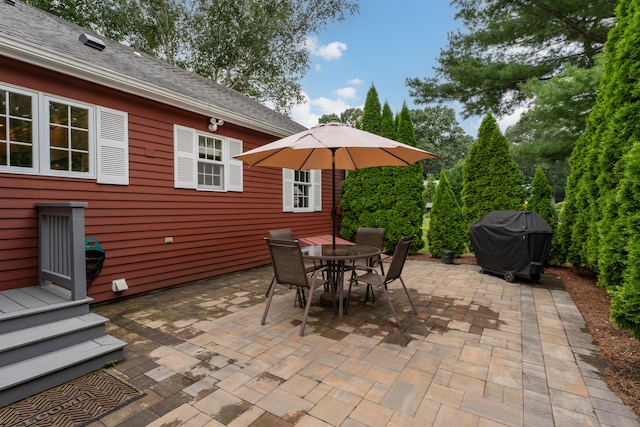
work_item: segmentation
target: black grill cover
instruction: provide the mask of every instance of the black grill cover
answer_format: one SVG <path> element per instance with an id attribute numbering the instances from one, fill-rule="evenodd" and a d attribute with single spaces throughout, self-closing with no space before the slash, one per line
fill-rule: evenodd
<path id="1" fill-rule="evenodd" d="M 492 211 L 470 227 L 470 236 L 473 249 L 479 266 L 489 272 L 504 274 L 506 280 L 511 281 L 517 276 L 538 280 L 549 252 L 552 235 L 552 229 L 540 215 L 532 211 Z"/>

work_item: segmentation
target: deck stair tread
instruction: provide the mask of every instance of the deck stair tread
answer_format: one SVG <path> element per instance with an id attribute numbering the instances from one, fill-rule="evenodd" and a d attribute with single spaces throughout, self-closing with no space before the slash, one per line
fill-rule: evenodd
<path id="1" fill-rule="evenodd" d="M 2 338 L 0 341 L 0 353 L 26 345 L 43 341 L 57 337 L 70 334 L 74 332 L 105 324 L 109 319 L 94 313 L 88 313 L 83 315 L 60 320 L 53 322 L 30 327 L 2 334 Z"/>
<path id="2" fill-rule="evenodd" d="M 54 372 L 62 370 L 84 362 L 105 354 L 118 351 L 125 347 L 126 343 L 112 336 L 106 335 L 101 337 L 79 343 L 65 348 L 26 359 L 0 368 L 0 391 L 38 378 Z"/>
<path id="3" fill-rule="evenodd" d="M 70 291 L 64 288 L 54 285 L 48 285 L 46 286 L 33 286 L 15 289 L 5 290 L 0 293 L 0 321 L 47 311 L 90 303 L 94 300 L 89 297 L 78 300 L 72 300 Z"/>

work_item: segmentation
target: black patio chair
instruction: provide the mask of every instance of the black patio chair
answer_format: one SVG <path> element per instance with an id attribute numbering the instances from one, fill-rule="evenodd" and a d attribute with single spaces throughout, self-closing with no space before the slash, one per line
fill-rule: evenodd
<path id="1" fill-rule="evenodd" d="M 265 310 L 262 318 L 261 325 L 265 324 L 268 311 L 277 285 L 281 285 L 298 290 L 304 293 L 305 288 L 309 293 L 306 301 L 304 315 L 299 334 L 303 336 L 314 291 L 317 287 L 322 287 L 327 283 L 327 279 L 323 278 L 321 274 L 322 269 L 316 269 L 309 275 L 304 264 L 304 259 L 298 242 L 294 240 L 288 240 L 269 238 L 265 238 L 270 254 L 274 271 L 274 279 L 269 289 Z"/>
<path id="2" fill-rule="evenodd" d="M 412 242 L 416 236 L 408 236 L 400 239 L 396 246 L 394 254 L 386 275 L 378 272 L 376 267 L 368 267 L 366 272 L 361 275 L 353 274 L 349 283 L 348 300 L 350 296 L 352 284 L 355 282 L 361 282 L 373 287 L 374 286 L 381 287 L 390 308 L 397 322 L 398 328 L 401 328 L 400 321 L 391 301 L 387 288 L 387 285 L 399 279 L 412 307 L 414 313 L 417 314 L 417 311 L 404 282 L 401 276 L 409 251 Z"/>
<path id="3" fill-rule="evenodd" d="M 382 251 L 384 246 L 384 228 L 359 227 L 356 233 L 355 242 L 356 245 L 366 245 L 376 247 Z M 376 257 L 368 259 L 358 259 L 353 262 L 352 267 L 355 270 L 363 270 L 368 271 L 368 267 L 379 267 L 382 274 L 384 274 L 384 267 L 382 261 L 382 254 L 378 254 Z M 370 285 L 367 285 L 365 296 L 365 301 L 368 301 L 369 292 L 371 291 L 372 300 L 375 301 L 375 296 Z M 355 274 L 354 270 L 351 274 Z"/>
<path id="4" fill-rule="evenodd" d="M 269 234 L 270 238 L 280 239 L 285 240 L 294 240 L 293 234 L 291 228 L 284 228 L 282 229 L 269 230 Z M 297 301 L 302 309 L 306 302 L 306 297 L 303 289 L 298 289 L 296 293 L 296 297 L 294 305 Z M 313 265 L 306 265 L 306 272 L 312 272 L 321 266 L 315 264 Z M 274 286 L 275 280 L 275 275 L 265 295 L 267 297 L 272 286 Z"/>

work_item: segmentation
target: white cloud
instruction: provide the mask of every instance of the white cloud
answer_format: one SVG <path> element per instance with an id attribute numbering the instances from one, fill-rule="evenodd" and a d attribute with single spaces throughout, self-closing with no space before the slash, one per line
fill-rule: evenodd
<path id="1" fill-rule="evenodd" d="M 360 85 L 364 83 L 364 81 L 358 78 L 354 78 L 347 81 L 348 84 L 353 85 Z"/>
<path id="2" fill-rule="evenodd" d="M 346 88 L 341 88 L 336 90 L 335 93 L 340 99 L 355 99 L 357 94 L 357 92 L 356 88 L 352 87 L 344 87 Z"/>
<path id="3" fill-rule="evenodd" d="M 315 37 L 308 37 L 305 41 L 305 46 L 312 56 L 318 56 L 328 61 L 339 59 L 347 49 L 347 45 L 342 42 L 332 42 L 326 45 L 320 45 L 319 40 Z"/>
<path id="4" fill-rule="evenodd" d="M 323 97 L 321 97 L 311 101 L 311 105 L 317 109 L 321 114 L 329 114 L 334 113 L 338 115 L 351 106 L 341 99 L 336 99 L 334 100 Z"/>
<path id="5" fill-rule="evenodd" d="M 320 117 L 325 114 L 331 114 L 333 113 L 339 115 L 345 110 L 353 107 L 342 99 L 331 99 L 324 97 L 322 97 L 311 100 L 306 93 L 303 93 L 305 101 L 302 103 L 292 108 L 291 114 L 291 118 L 304 126 L 309 128 L 317 125 Z"/>
<path id="6" fill-rule="evenodd" d="M 312 108 L 311 101 L 306 93 L 303 92 L 304 102 L 293 107 L 291 111 L 291 118 L 295 121 L 308 128 L 315 126 L 318 122 L 320 115 L 312 112 Z"/>

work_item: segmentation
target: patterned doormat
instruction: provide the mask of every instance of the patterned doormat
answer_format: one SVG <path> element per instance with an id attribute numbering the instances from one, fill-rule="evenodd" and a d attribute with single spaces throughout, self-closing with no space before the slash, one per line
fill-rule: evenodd
<path id="1" fill-rule="evenodd" d="M 0 409 L 0 426 L 5 427 L 32 426 L 71 426 L 75 427 L 84 426 L 146 395 L 138 391 L 130 385 L 103 370 L 99 370 L 25 399 Z"/>

